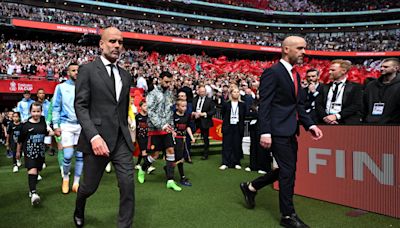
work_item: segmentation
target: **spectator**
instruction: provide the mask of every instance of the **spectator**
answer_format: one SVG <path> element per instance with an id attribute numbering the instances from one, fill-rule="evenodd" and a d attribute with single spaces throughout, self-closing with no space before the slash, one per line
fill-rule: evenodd
<path id="1" fill-rule="evenodd" d="M 360 85 L 347 80 L 348 76 L 347 73 L 351 67 L 351 63 L 350 61 L 338 59 L 339 60 L 333 60 L 329 70 L 329 73 L 333 81 L 333 82 L 323 88 L 320 95 L 318 96 L 317 101 L 316 109 L 321 122 L 328 124 L 360 124 L 361 113 L 362 89 Z"/>
<path id="2" fill-rule="evenodd" d="M 206 89 L 203 85 L 198 88 L 198 96 L 194 98 L 193 105 L 193 111 L 192 116 L 195 120 L 196 128 L 200 130 L 204 143 L 204 149 L 203 153 L 202 160 L 207 160 L 209 152 L 209 130 L 213 125 L 212 117 L 216 113 L 215 106 L 212 100 L 206 94 Z"/>
<path id="3" fill-rule="evenodd" d="M 242 141 L 244 134 L 244 120 L 246 112 L 246 108 L 244 103 L 240 101 L 240 97 L 239 88 L 235 87 L 230 90 L 230 101 L 224 104 L 222 110 L 222 116 L 223 120 L 222 129 L 223 138 L 222 153 L 222 163 L 219 169 L 222 170 L 229 168 L 241 169 L 241 165 L 240 161 L 243 157 L 242 145 Z"/>
<path id="4" fill-rule="evenodd" d="M 370 82 L 366 87 L 364 93 L 363 104 L 363 118 L 364 122 L 372 124 L 400 124 L 400 77 L 399 70 L 400 66 L 399 59 L 395 58 L 389 58 L 382 61 L 381 70 L 381 77 L 377 80 Z"/>
<path id="5" fill-rule="evenodd" d="M 316 68 L 312 68 L 306 71 L 306 79 L 307 85 L 304 89 L 306 93 L 305 108 L 307 113 L 309 113 L 314 122 L 318 122 L 317 113 L 316 115 L 315 106 L 315 101 L 321 91 L 323 86 L 319 84 L 319 72 Z"/>

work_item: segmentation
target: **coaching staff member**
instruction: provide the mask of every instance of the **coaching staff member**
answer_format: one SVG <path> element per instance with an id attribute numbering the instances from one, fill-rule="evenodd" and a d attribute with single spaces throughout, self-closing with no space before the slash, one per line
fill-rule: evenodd
<path id="1" fill-rule="evenodd" d="M 79 139 L 78 146 L 78 150 L 84 152 L 84 178 L 78 190 L 74 215 L 74 221 L 77 227 L 83 226 L 84 222 L 84 211 L 87 198 L 91 196 L 97 189 L 107 163 L 111 161 L 114 165 L 117 177 L 120 194 L 120 200 L 118 222 L 118 227 L 131 227 L 134 213 L 134 169 L 132 159 L 132 152 L 134 148 L 128 128 L 128 120 L 129 93 L 131 78 L 130 74 L 116 64 L 123 48 L 123 40 L 122 33 L 117 29 L 113 27 L 109 27 L 103 31 L 99 44 L 103 54 L 92 62 L 81 67 L 76 84 L 75 108 L 77 117 L 82 127 L 82 132 Z"/>

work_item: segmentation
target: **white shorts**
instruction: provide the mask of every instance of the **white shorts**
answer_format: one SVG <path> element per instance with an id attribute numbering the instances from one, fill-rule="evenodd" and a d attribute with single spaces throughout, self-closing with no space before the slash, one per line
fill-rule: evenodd
<path id="1" fill-rule="evenodd" d="M 62 123 L 61 125 L 60 123 L 61 133 L 61 145 L 64 147 L 68 147 L 72 146 L 77 145 L 79 137 L 81 130 L 81 126 L 78 124 Z"/>

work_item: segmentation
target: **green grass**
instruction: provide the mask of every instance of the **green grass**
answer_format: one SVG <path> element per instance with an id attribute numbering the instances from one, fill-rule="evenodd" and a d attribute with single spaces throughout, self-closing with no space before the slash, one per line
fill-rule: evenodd
<path id="1" fill-rule="evenodd" d="M 145 228 L 216 227 L 247 227 L 251 228 L 266 227 L 279 227 L 278 192 L 268 187 L 259 192 L 256 198 L 257 207 L 253 210 L 244 209 L 244 201 L 239 186 L 240 182 L 250 180 L 258 176 L 258 174 L 235 170 L 218 171 L 220 156 L 214 155 L 207 161 L 201 161 L 198 157 L 194 157 L 194 165 L 185 165 L 187 175 L 193 183 L 193 187 L 184 187 L 182 192 L 174 192 L 165 188 L 165 181 L 162 169 L 163 161 L 157 161 L 156 165 L 157 169 L 154 174 L 145 176 L 147 181 L 143 184 L 135 183 L 136 207 L 134 222 L 134 227 Z M 4 150 L 0 148 L 0 227 L 73 227 L 72 215 L 74 208 L 75 194 L 62 195 L 60 190 L 61 180 L 57 165 L 56 156 L 46 156 L 48 167 L 41 174 L 44 178 L 38 185 L 38 191 L 42 199 L 41 206 L 32 209 L 28 196 L 27 175 L 25 169 L 20 169 L 20 173 L 12 174 L 11 160 L 4 157 Z M 372 213 L 369 213 L 359 217 L 349 217 L 345 215 L 351 208 L 341 206 L 303 197 L 295 196 L 295 204 L 300 217 L 312 227 L 400 227 L 400 220 Z M 116 227 L 119 196 L 115 173 L 105 174 L 98 190 L 87 202 L 86 213 L 86 227 Z M 243 162 L 245 166 L 248 162 L 247 156 Z"/>

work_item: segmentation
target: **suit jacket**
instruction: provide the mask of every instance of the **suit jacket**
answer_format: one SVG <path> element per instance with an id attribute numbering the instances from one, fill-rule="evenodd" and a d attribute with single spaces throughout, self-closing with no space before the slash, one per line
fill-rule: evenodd
<path id="1" fill-rule="evenodd" d="M 114 151 L 117 145 L 119 129 L 121 129 L 122 134 L 130 150 L 134 150 L 127 123 L 128 117 L 129 95 L 131 80 L 130 74 L 122 68 L 118 67 L 122 82 L 122 86 L 119 101 L 116 101 L 115 88 L 112 88 L 112 81 L 101 59 L 98 57 L 92 62 L 84 65 L 80 67 L 76 82 L 75 93 L 75 103 L 74 101 L 75 110 L 78 120 L 82 127 L 82 131 L 79 138 L 78 145 L 78 150 L 87 153 L 93 153 L 90 141 L 97 134 L 101 136 L 106 142 L 110 152 Z"/>
<path id="2" fill-rule="evenodd" d="M 223 134 L 227 134 L 230 130 L 229 125 L 230 125 L 231 111 L 232 106 L 231 101 L 227 101 L 229 102 L 223 104 L 221 113 L 223 118 L 222 131 Z M 242 102 L 238 102 L 238 106 L 239 122 L 238 121 L 239 128 L 239 132 L 242 138 L 244 135 L 244 122 L 246 114 L 246 105 Z"/>
<path id="3" fill-rule="evenodd" d="M 340 113 L 338 113 L 342 118 L 337 122 L 340 124 L 360 124 L 362 104 L 362 89 L 361 85 L 352 82 L 346 81 L 345 87 L 343 92 L 342 109 Z M 323 118 L 328 115 L 329 115 L 326 111 L 326 107 L 329 90 L 333 83 L 329 83 L 331 84 L 326 85 L 322 88 L 321 92 L 316 101 L 316 109 L 318 118 L 321 123 L 324 123 Z"/>
<path id="4" fill-rule="evenodd" d="M 304 107 L 305 93 L 301 88 L 300 83 L 300 76 L 296 74 L 298 87 L 298 93 L 296 97 L 295 93 L 295 89 L 293 81 L 291 78 L 289 73 L 281 62 L 278 63 L 267 69 L 263 73 L 261 77 L 261 82 L 259 91 L 260 97 L 259 116 L 258 120 L 259 122 L 260 134 L 270 134 L 273 136 L 292 136 L 298 133 L 298 123 L 296 114 L 300 123 L 308 130 L 314 123 L 311 118 L 306 112 Z"/>
<path id="5" fill-rule="evenodd" d="M 216 112 L 215 104 L 214 103 L 211 98 L 210 98 L 206 96 L 205 99 L 201 112 L 205 112 L 207 113 L 207 117 L 200 117 L 200 118 L 195 120 L 196 126 L 197 128 L 206 129 L 211 128 L 213 125 L 212 117 Z M 196 112 L 197 105 L 199 100 L 199 96 L 198 96 L 193 99 L 193 112 Z"/>
<path id="6" fill-rule="evenodd" d="M 316 99 L 321 93 L 322 87 L 323 89 L 323 84 L 321 83 L 319 83 L 318 88 L 317 86 L 316 91 L 319 93 L 317 94 L 319 95 L 315 96 L 311 93 L 310 93 L 308 88 L 304 88 L 305 93 L 306 93 L 305 108 L 306 110 L 311 109 L 311 113 L 310 111 L 309 113 L 314 122 L 318 122 L 318 118 L 315 109 L 316 103 Z M 314 104 L 314 108 L 312 104 L 312 103 L 315 102 Z"/>

